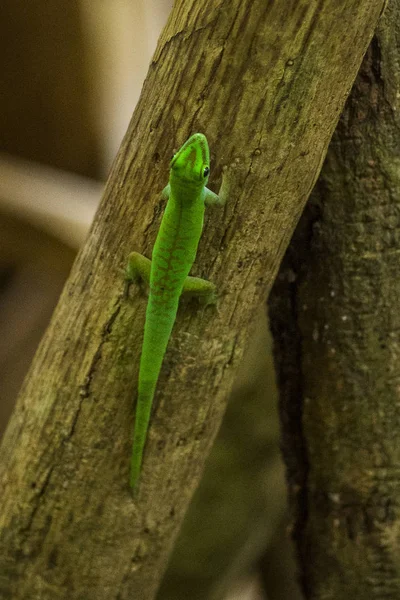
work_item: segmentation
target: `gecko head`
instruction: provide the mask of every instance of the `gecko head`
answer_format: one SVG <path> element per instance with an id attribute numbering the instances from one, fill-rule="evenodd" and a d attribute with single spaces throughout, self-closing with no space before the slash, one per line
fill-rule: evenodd
<path id="1" fill-rule="evenodd" d="M 195 133 L 188 139 L 174 156 L 171 161 L 170 165 L 171 171 L 177 178 L 193 183 L 206 185 L 207 183 L 210 171 L 210 159 L 208 143 L 205 135 L 199 133 Z"/>

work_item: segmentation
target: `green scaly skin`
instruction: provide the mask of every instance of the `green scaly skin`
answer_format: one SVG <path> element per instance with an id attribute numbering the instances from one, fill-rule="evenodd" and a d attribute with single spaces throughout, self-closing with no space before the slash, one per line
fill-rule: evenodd
<path id="1" fill-rule="evenodd" d="M 151 408 L 161 367 L 176 317 L 180 295 L 185 292 L 202 298 L 206 304 L 215 302 L 215 285 L 202 279 L 188 276 L 195 259 L 198 245 L 202 231 L 204 215 L 206 205 L 223 204 L 226 199 L 213 193 L 206 187 L 210 169 L 209 149 L 206 137 L 198 132 L 189 138 L 172 159 L 170 166 L 169 184 L 162 193 L 168 200 L 153 250 L 152 261 L 135 252 L 129 255 L 126 278 L 128 284 L 140 278 L 151 284 L 147 308 L 139 373 L 138 394 L 135 421 L 130 478 L 130 487 L 136 492 L 141 470 L 144 449 L 151 413 Z"/>

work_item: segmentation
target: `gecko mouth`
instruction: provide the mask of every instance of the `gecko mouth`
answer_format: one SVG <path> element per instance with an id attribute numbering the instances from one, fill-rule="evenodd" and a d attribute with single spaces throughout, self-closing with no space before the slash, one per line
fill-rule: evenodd
<path id="1" fill-rule="evenodd" d="M 171 161 L 170 166 L 173 169 L 182 159 L 185 163 L 189 163 L 193 171 L 201 173 L 204 165 L 209 165 L 209 151 L 206 137 L 202 133 L 197 133 L 192 135 L 174 156 Z"/>

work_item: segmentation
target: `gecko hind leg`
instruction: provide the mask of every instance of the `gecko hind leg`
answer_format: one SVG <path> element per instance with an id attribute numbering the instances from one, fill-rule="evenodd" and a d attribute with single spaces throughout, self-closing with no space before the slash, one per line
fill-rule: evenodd
<path id="1" fill-rule="evenodd" d="M 198 299 L 201 304 L 206 306 L 211 304 L 215 304 L 217 299 L 215 286 L 212 282 L 196 277 L 188 276 L 185 281 L 182 293 L 186 297 L 194 297 Z M 133 282 L 138 282 L 142 281 L 149 285 L 150 280 L 151 260 L 136 252 L 132 252 L 128 257 L 128 261 L 125 273 L 126 291 L 126 296 L 130 286 Z"/>
<path id="2" fill-rule="evenodd" d="M 142 281 L 149 285 L 150 280 L 151 260 L 136 252 L 131 252 L 128 257 L 128 261 L 125 272 L 125 297 L 127 297 L 129 290 L 130 285 L 135 282 L 140 282 Z"/>
<path id="3" fill-rule="evenodd" d="M 212 305 L 216 304 L 217 300 L 216 287 L 212 282 L 197 277 L 187 276 L 182 292 L 185 296 L 189 297 L 193 297 L 197 298 L 200 303 L 205 306 Z"/>

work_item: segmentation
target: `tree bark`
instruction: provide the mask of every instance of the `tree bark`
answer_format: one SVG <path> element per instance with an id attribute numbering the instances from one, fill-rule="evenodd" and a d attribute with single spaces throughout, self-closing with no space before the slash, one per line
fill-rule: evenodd
<path id="1" fill-rule="evenodd" d="M 91 233 L 75 265 L 24 385 L 1 449 L 0 552 L 1 592 L 5 598 L 127 599 L 144 600 L 153 598 L 184 513 L 200 477 L 204 461 L 219 426 L 253 313 L 265 299 L 293 230 L 317 176 L 333 129 L 372 35 L 383 4 L 374 0 L 231 1 L 199 0 L 195 3 L 176 2 L 155 54 L 139 102 L 117 158 Z M 223 213 L 208 216 L 194 272 L 216 281 L 220 294 L 219 309 L 198 310 L 187 306 L 180 311 L 158 385 L 157 408 L 150 427 L 139 496 L 134 502 L 127 485 L 135 393 L 146 302 L 138 289 L 125 302 L 121 272 L 129 251 L 136 249 L 149 255 L 160 220 L 161 202 L 157 193 L 165 184 L 171 151 L 196 130 L 206 132 L 217 167 L 210 181 L 215 187 L 222 164 L 229 164 L 233 182 L 231 198 Z"/>
<path id="2" fill-rule="evenodd" d="M 266 548 L 276 544 L 277 529 L 282 534 L 282 524 L 286 519 L 287 509 L 284 467 L 279 447 L 280 427 L 277 406 L 277 393 L 269 327 L 263 305 L 252 328 L 242 362 L 238 370 L 223 421 L 207 461 L 201 481 L 193 497 L 169 560 L 168 567 L 157 594 L 157 600 L 173 600 L 187 598 L 191 600 L 221 600 L 231 596 L 239 581 L 253 573 Z M 271 596 L 280 600 L 295 600 L 294 596 L 281 595 Z M 277 560 L 284 563 L 281 552 Z M 289 570 L 285 579 L 291 579 Z"/>
<path id="3" fill-rule="evenodd" d="M 289 250 L 271 298 L 272 320 L 276 343 L 284 425 L 284 448 L 295 515 L 294 533 L 298 548 L 306 599 L 317 600 L 331 598 L 369 600 L 396 599 L 400 598 L 400 494 L 399 379 L 400 317 L 399 308 L 400 286 L 399 248 L 400 244 L 400 142 L 400 80 L 398 67 L 400 59 L 400 1 L 391 0 L 363 63 L 351 96 L 332 140 L 321 176 Z"/>

